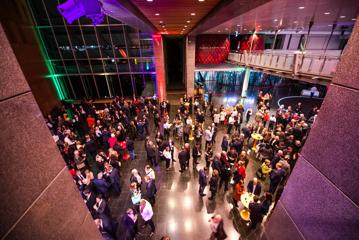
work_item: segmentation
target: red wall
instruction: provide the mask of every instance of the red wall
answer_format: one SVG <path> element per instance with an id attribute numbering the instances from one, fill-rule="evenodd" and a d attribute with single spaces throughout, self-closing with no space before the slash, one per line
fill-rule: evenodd
<path id="1" fill-rule="evenodd" d="M 252 51 L 264 50 L 264 39 L 262 35 L 254 35 L 254 38 L 252 47 Z M 245 50 L 249 51 L 253 35 L 248 35 L 247 37 L 240 42 L 240 51 L 244 51 Z"/>
<path id="2" fill-rule="evenodd" d="M 196 39 L 196 64 L 219 64 L 224 62 L 228 57 L 229 52 L 230 48 L 230 43 L 229 39 L 227 35 L 199 35 Z"/>

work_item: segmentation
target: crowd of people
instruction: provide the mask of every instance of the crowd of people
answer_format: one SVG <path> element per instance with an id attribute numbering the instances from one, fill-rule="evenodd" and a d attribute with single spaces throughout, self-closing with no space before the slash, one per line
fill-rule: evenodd
<path id="1" fill-rule="evenodd" d="M 205 190 L 209 184 L 210 201 L 214 201 L 220 189 L 224 189 L 223 194 L 227 193 L 232 195 L 232 205 L 237 207 L 244 191 L 254 195 L 253 201 L 249 206 L 251 228 L 255 228 L 270 211 L 270 209 L 279 197 L 285 183 L 298 158 L 298 154 L 303 144 L 319 110 L 314 108 L 308 116 L 304 116 L 300 102 L 295 106 L 281 107 L 270 115 L 270 94 L 266 94 L 264 98 L 260 97 L 256 109 L 246 109 L 239 103 L 233 106 L 215 106 L 211 95 L 207 100 L 188 97 L 181 98 L 179 107 L 171 117 L 171 104 L 167 101 L 160 102 L 155 97 L 148 99 L 143 98 L 127 100 L 121 97 L 115 97 L 111 103 L 99 105 L 85 99 L 79 104 L 65 104 L 45 117 L 46 122 L 62 154 L 72 176 L 92 216 L 104 239 L 117 239 L 117 230 L 120 223 L 127 231 L 124 239 L 135 239 L 139 232 L 139 228 L 149 228 L 151 237 L 156 230 L 153 218 L 157 192 L 155 168 L 164 160 L 166 171 L 174 171 L 174 163 L 178 160 L 179 170 L 182 174 L 189 170 L 191 159 L 194 170 L 204 158 L 205 166 L 199 169 L 199 196 L 206 197 Z M 132 207 L 127 209 L 120 221 L 116 221 L 116 216 L 112 216 L 108 204 L 109 198 L 118 196 L 124 187 L 130 190 Z M 137 160 L 135 144 L 138 140 L 143 142 L 148 159 L 137 159 L 143 163 L 143 170 L 132 169 L 129 184 L 121 184 L 122 166 L 123 162 Z M 226 234 L 223 227 L 223 219 L 218 213 L 210 219 L 211 239 L 226 239 Z M 261 162 L 255 177 L 244 187 L 246 176 L 246 168 L 250 160 Z M 252 133 L 260 134 L 262 138 L 253 151 Z M 225 132 L 223 139 L 217 139 L 217 134 L 220 130 Z M 269 188 L 264 187 L 269 180 Z"/>

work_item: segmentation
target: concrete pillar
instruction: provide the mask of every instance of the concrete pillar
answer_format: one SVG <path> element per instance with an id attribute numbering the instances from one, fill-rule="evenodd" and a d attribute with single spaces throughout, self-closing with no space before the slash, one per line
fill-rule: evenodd
<path id="1" fill-rule="evenodd" d="M 152 36 L 153 38 L 153 44 L 155 61 L 156 75 L 156 77 L 157 95 L 160 101 L 164 100 L 167 98 L 166 94 L 166 90 L 165 69 L 164 56 L 163 43 L 163 39 L 161 35 L 157 34 L 156 34 Z"/>
<path id="2" fill-rule="evenodd" d="M 250 70 L 247 66 L 245 69 L 245 74 L 243 82 L 241 97 L 243 98 L 247 97 L 247 93 L 249 82 Z"/>
<path id="3" fill-rule="evenodd" d="M 0 117 L 0 161 L 1 165 L 0 172 L 0 187 L 1 197 L 0 220 L 0 239 L 102 239 L 91 217 L 69 173 L 62 157 L 48 129 L 38 106 L 17 61 L 1 25 L 0 26 L 0 106 L 1 110 Z"/>
<path id="4" fill-rule="evenodd" d="M 186 40 L 186 95 L 190 97 L 194 95 L 194 86 L 195 68 L 195 42 L 196 38 L 194 37 L 187 37 Z"/>
<path id="5" fill-rule="evenodd" d="M 44 113 L 48 113 L 56 106 L 60 103 L 57 97 L 56 91 L 51 79 L 49 78 L 45 78 L 45 76 L 50 74 L 45 64 L 45 62 L 40 49 L 41 47 L 39 42 L 36 38 L 35 30 L 32 26 L 32 21 L 29 16 L 31 16 L 26 11 L 27 7 L 25 1 L 13 0 L 15 1 L 2 1 L 0 12 L 1 23 L 8 38 L 9 42 L 23 73 L 40 108 Z"/>
<path id="6" fill-rule="evenodd" d="M 359 173 L 359 149 L 358 118 L 359 106 L 358 102 L 359 96 L 359 27 L 358 18 L 354 29 L 338 65 L 336 74 L 324 100 L 319 114 L 302 151 L 299 159 L 288 181 L 281 198 L 271 217 L 265 226 L 263 238 L 268 239 L 314 239 L 357 239 L 359 234 Z"/>

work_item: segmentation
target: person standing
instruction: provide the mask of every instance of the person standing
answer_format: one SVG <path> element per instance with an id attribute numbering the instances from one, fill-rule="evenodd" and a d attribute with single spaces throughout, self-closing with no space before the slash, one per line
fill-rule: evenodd
<path id="1" fill-rule="evenodd" d="M 207 146 L 207 145 L 212 143 L 213 132 L 210 126 L 207 126 L 209 127 L 205 130 L 204 134 L 206 143 L 205 146 L 206 148 Z"/>
<path id="2" fill-rule="evenodd" d="M 196 166 L 194 165 L 199 164 L 198 159 L 202 158 L 201 157 L 201 154 L 200 143 L 196 143 L 192 150 L 193 166 Z"/>
<path id="3" fill-rule="evenodd" d="M 126 232 L 126 238 L 124 239 L 128 239 L 130 240 L 134 239 L 137 233 L 137 223 L 136 225 L 137 220 L 137 216 L 132 208 L 128 208 L 125 215 L 124 215 L 122 219 L 122 223 Z"/>
<path id="4" fill-rule="evenodd" d="M 281 163 L 277 163 L 276 165 L 276 169 L 271 171 L 270 176 L 270 185 L 269 192 L 272 194 L 274 194 L 276 190 L 277 187 L 286 173 L 284 169 L 283 170 L 282 165 Z"/>
<path id="5" fill-rule="evenodd" d="M 151 204 L 146 200 L 145 199 L 141 199 L 140 202 L 140 213 L 142 217 L 145 222 L 143 226 L 142 226 L 143 228 L 147 226 L 148 224 L 151 228 L 151 232 L 150 236 L 154 236 L 153 235 L 155 231 L 155 227 L 154 223 L 152 219 L 153 215 L 153 212 Z"/>
<path id="6" fill-rule="evenodd" d="M 213 153 L 212 146 L 211 143 L 209 146 L 208 144 L 206 150 L 205 154 L 205 158 L 207 170 L 210 166 L 212 156 L 213 158 Z"/>
<path id="7" fill-rule="evenodd" d="M 217 215 L 212 216 L 210 220 L 209 219 L 210 224 L 211 232 L 210 240 L 223 240 L 227 238 L 227 235 L 224 230 L 224 223 L 222 218 L 221 215 L 217 214 Z"/>
<path id="8" fill-rule="evenodd" d="M 204 168 L 199 170 L 199 194 L 200 196 L 204 196 L 207 194 L 204 194 L 204 190 L 208 182 L 208 169 L 209 168 L 205 167 Z"/>
<path id="9" fill-rule="evenodd" d="M 157 189 L 154 180 L 152 180 L 149 176 L 145 176 L 146 188 L 145 198 L 150 202 L 153 207 L 155 203 L 155 196 L 156 198 Z"/>
<path id="10" fill-rule="evenodd" d="M 214 200 L 218 189 L 218 177 L 219 173 L 216 169 L 214 170 L 213 171 L 212 176 L 209 182 L 211 194 L 211 197 L 207 199 L 212 200 Z"/>
<path id="11" fill-rule="evenodd" d="M 135 155 L 134 142 L 131 138 L 127 137 L 126 140 L 126 147 L 129 153 L 131 160 L 134 160 L 135 159 Z"/>
<path id="12" fill-rule="evenodd" d="M 168 146 L 164 149 L 163 154 L 163 156 L 166 162 L 166 171 L 170 170 L 170 164 L 172 159 L 172 155 L 170 149 L 170 147 Z"/>
<path id="13" fill-rule="evenodd" d="M 253 202 L 249 204 L 249 208 L 250 214 L 251 225 L 250 225 L 252 229 L 255 229 L 258 223 L 261 223 L 263 218 L 262 211 L 262 207 L 260 203 L 258 203 L 258 197 L 254 195 Z"/>
<path id="14" fill-rule="evenodd" d="M 185 171 L 187 163 L 187 154 L 184 148 L 185 147 L 182 147 L 180 152 L 178 153 L 178 157 L 180 165 L 180 168 L 182 169 L 179 170 L 181 173 Z"/>

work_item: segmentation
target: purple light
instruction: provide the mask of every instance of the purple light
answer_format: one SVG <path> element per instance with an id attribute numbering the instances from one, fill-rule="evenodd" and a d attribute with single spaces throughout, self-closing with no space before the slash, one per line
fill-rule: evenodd
<path id="1" fill-rule="evenodd" d="M 86 17 L 91 19 L 94 26 L 103 22 L 104 20 L 104 15 L 102 12 L 101 7 L 101 3 L 97 0 L 69 0 L 57 6 L 57 8 L 61 15 L 65 18 L 69 25 L 70 24 L 71 24 L 76 20 L 83 16 L 87 16 Z"/>

